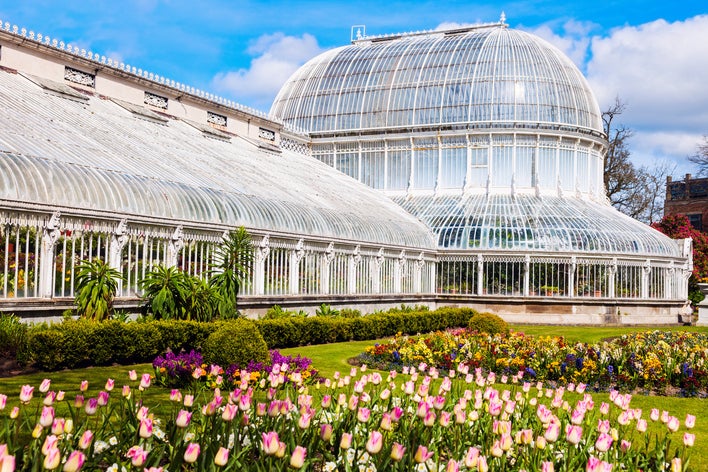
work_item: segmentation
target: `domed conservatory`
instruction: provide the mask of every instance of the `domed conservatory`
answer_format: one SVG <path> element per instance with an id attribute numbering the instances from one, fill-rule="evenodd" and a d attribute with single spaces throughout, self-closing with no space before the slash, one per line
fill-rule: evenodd
<path id="1" fill-rule="evenodd" d="M 0 311 L 42 317 L 72 307 L 78 263 L 100 258 L 123 275 L 117 305 L 131 311 L 140 303 L 140 280 L 157 265 L 172 266 L 207 279 L 213 251 L 226 231 L 244 225 L 254 240 L 254 268 L 243 288 L 239 306 L 253 316 L 274 305 L 311 311 L 322 303 L 371 310 L 403 304 L 462 305 L 496 312 L 512 321 L 568 323 L 675 323 L 685 308 L 688 278 L 692 269 L 690 241 L 675 241 L 615 211 L 605 199 L 602 176 L 606 145 L 598 104 L 580 71 L 561 52 L 539 38 L 500 23 L 444 31 L 358 38 L 346 46 L 325 52 L 300 68 L 281 89 L 268 115 L 155 74 L 8 23 L 0 25 Z"/>

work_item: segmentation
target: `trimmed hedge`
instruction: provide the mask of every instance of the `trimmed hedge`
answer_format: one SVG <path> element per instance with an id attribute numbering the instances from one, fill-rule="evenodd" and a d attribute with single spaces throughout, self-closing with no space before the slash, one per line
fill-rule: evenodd
<path id="1" fill-rule="evenodd" d="M 99 322 L 80 319 L 65 321 L 59 324 L 34 326 L 29 331 L 25 358 L 33 360 L 36 366 L 46 371 L 95 365 L 126 364 L 149 362 L 169 349 L 174 352 L 196 350 L 201 350 L 210 335 L 228 321 L 203 322 L 176 320 L 142 321 L 126 323 L 114 320 Z M 273 349 L 356 340 L 371 340 L 394 335 L 398 333 L 409 334 L 425 333 L 455 327 L 465 327 L 476 312 L 469 308 L 444 307 L 434 311 L 421 311 L 381 313 L 352 318 L 334 317 L 287 317 L 254 321 L 269 349 Z"/>

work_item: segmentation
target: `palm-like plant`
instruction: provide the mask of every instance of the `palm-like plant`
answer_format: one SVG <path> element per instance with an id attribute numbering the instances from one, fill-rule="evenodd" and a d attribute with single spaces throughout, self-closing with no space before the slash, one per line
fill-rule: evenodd
<path id="1" fill-rule="evenodd" d="M 143 292 L 142 296 L 146 303 L 147 310 L 157 319 L 181 319 L 185 308 L 185 295 L 188 290 L 188 285 L 185 274 L 174 267 L 155 266 L 151 271 L 146 273 L 144 278 L 139 283 L 140 287 Z"/>
<path id="2" fill-rule="evenodd" d="M 77 266 L 75 302 L 77 306 L 77 312 L 79 316 L 99 321 L 109 318 L 112 312 L 114 299 L 117 292 L 119 281 L 123 280 L 122 274 L 100 259 L 96 259 L 92 261 L 84 260 Z"/>
<path id="3" fill-rule="evenodd" d="M 253 269 L 254 249 L 252 239 L 243 226 L 226 234 L 221 245 L 214 251 L 214 261 L 210 268 L 211 277 L 209 283 L 216 291 L 219 296 L 217 304 L 217 312 L 223 319 L 235 316 L 237 312 L 237 299 L 240 288 L 249 277 Z"/>
<path id="4" fill-rule="evenodd" d="M 184 314 L 186 319 L 200 321 L 212 321 L 220 297 L 215 288 L 211 286 L 204 280 L 194 276 L 185 276 L 184 309 Z"/>

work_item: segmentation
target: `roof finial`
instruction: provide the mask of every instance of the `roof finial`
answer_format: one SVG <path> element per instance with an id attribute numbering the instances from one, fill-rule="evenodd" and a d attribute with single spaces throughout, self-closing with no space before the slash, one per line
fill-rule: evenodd
<path id="1" fill-rule="evenodd" d="M 504 12 L 505 11 L 502 11 L 500 16 L 500 20 L 499 20 L 501 24 L 505 24 L 506 20 L 506 16 Z"/>

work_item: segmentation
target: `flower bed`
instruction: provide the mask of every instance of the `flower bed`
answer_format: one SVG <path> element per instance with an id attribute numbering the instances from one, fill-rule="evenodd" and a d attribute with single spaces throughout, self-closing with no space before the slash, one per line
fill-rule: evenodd
<path id="1" fill-rule="evenodd" d="M 582 382 L 598 389 L 613 387 L 628 391 L 639 389 L 661 393 L 705 396 L 708 389 L 708 374 L 706 364 L 708 357 L 708 335 L 700 333 L 651 331 L 626 335 L 604 342 L 595 344 L 567 342 L 563 337 L 534 337 L 518 333 L 491 336 L 464 329 L 455 329 L 416 337 L 396 336 L 387 342 L 370 347 L 358 358 L 360 363 L 366 363 L 386 370 L 393 369 L 400 370 L 407 366 L 416 366 L 421 363 L 447 370 L 460 366 L 505 375 L 523 374 L 523 379 L 548 381 L 559 385 Z"/>
<path id="2" fill-rule="evenodd" d="M 48 379 L 38 387 L 25 385 L 17 398 L 0 397 L 0 470 L 7 471 L 31 465 L 50 470 L 135 470 L 153 472 L 169 470 L 246 470 L 261 471 L 297 469 L 326 471 L 375 470 L 457 471 L 462 470 L 550 471 L 651 470 L 682 470 L 696 437 L 688 431 L 696 424 L 691 414 L 684 421 L 655 409 L 648 415 L 630 406 L 632 396 L 614 392 L 609 403 L 597 404 L 582 386 L 546 390 L 541 384 L 519 383 L 518 375 L 510 377 L 511 384 L 496 388 L 494 375 L 471 374 L 463 365 L 442 378 L 434 367 L 423 373 L 411 368 L 408 375 L 369 373 L 363 367 L 308 388 L 296 375 L 288 383 L 289 365 L 280 364 L 266 375 L 243 370 L 233 391 L 205 388 L 202 383 L 199 390 L 174 390 L 168 395 L 171 406 L 158 413 L 141 398 L 154 380 L 150 374 L 129 373 L 129 380 L 121 388 L 110 378 L 101 390 L 83 383 L 73 392 L 54 392 Z"/>

